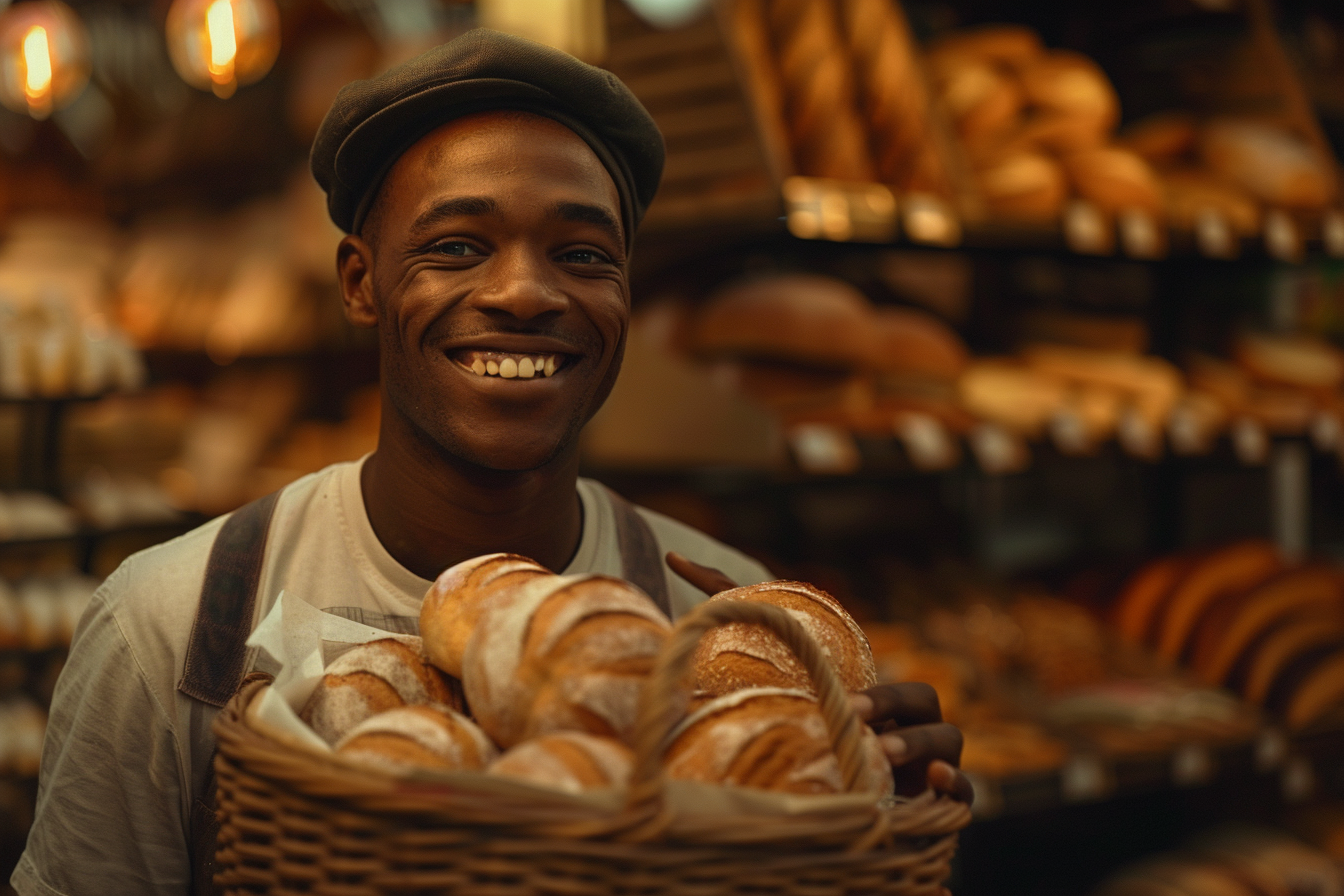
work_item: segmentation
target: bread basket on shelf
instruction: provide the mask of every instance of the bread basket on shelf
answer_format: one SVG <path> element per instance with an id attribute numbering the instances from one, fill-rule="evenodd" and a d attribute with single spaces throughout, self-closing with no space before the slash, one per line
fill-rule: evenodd
<path id="1" fill-rule="evenodd" d="M 796 796 L 664 780 L 661 756 L 687 702 L 683 681 L 699 639 L 710 628 L 734 622 L 761 623 L 777 633 L 809 670 L 847 787 L 853 787 L 861 772 L 860 722 L 850 709 L 843 688 L 819 647 L 783 609 L 753 602 L 704 604 L 678 622 L 645 687 L 630 788 L 611 800 L 577 797 L 471 772 L 398 777 L 359 769 L 275 735 L 248 710 L 268 685 L 253 682 L 238 693 L 216 720 L 219 832 L 216 883 L 227 894 L 459 894 L 463 896 L 657 894 L 884 894 L 934 896 L 942 891 L 959 830 L 971 820 L 968 806 L 929 792 L 905 802 L 877 806 L 870 795 Z"/>

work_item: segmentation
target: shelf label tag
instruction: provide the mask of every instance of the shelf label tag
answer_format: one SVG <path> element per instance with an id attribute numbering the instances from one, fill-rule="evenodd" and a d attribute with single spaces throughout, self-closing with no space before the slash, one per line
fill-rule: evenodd
<path id="1" fill-rule="evenodd" d="M 820 178 L 789 177 L 781 187 L 786 209 L 786 224 L 791 234 L 802 239 L 816 239 L 842 242 L 847 241 L 890 242 L 897 237 L 897 201 L 891 190 L 883 185 Z"/>
<path id="2" fill-rule="evenodd" d="M 1118 224 L 1123 248 L 1130 257 L 1141 259 L 1158 259 L 1165 253 L 1165 244 L 1164 233 L 1153 215 L 1141 209 L 1128 209 L 1121 213 Z"/>
<path id="3" fill-rule="evenodd" d="M 1264 224 L 1264 237 L 1266 250 L 1270 256 L 1279 261 L 1294 262 L 1300 261 L 1303 253 L 1303 242 L 1299 229 L 1293 219 L 1282 209 L 1274 209 L 1267 213 Z"/>
<path id="4" fill-rule="evenodd" d="M 1104 798 L 1110 794 L 1114 788 L 1114 778 L 1109 769 L 1100 757 L 1092 755 L 1075 755 L 1061 768 L 1061 790 L 1063 801 L 1071 803 L 1092 801 Z"/>
<path id="5" fill-rule="evenodd" d="M 1268 772 L 1278 768 L 1284 763 L 1288 749 L 1288 742 L 1283 732 L 1276 728 L 1270 727 L 1261 731 L 1254 744 L 1254 761 L 1255 769 L 1260 772 Z"/>
<path id="6" fill-rule="evenodd" d="M 1068 205 L 1064 217 L 1064 231 L 1066 242 L 1070 249 L 1081 254 L 1104 255 L 1108 254 L 1113 250 L 1114 236 L 1110 224 L 1105 216 L 1094 204 L 1081 200 L 1075 200 Z"/>
<path id="7" fill-rule="evenodd" d="M 823 474 L 844 474 L 858 471 L 860 464 L 860 456 L 853 438 L 849 433 L 836 427 L 818 424 L 804 424 L 793 427 L 789 432 L 787 439 L 799 468 L 808 473 Z"/>
<path id="8" fill-rule="evenodd" d="M 1179 746 L 1172 755 L 1171 768 L 1172 782 L 1179 787 L 1194 787 L 1209 783 L 1214 777 L 1216 766 L 1213 755 L 1207 747 L 1201 744 L 1190 743 Z"/>
<path id="9" fill-rule="evenodd" d="M 1239 241 L 1226 218 L 1215 209 L 1205 208 L 1197 214 L 1194 224 L 1194 233 L 1197 247 L 1205 256 L 1221 259 L 1235 258 L 1238 253 Z"/>

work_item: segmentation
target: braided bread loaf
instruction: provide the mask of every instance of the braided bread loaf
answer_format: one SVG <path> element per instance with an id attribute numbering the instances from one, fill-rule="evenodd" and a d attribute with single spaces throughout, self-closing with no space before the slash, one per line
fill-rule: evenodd
<path id="1" fill-rule="evenodd" d="M 736 623 L 710 630 L 701 640 L 693 662 L 696 692 L 719 695 L 750 687 L 783 687 L 810 693 L 814 687 L 804 667 L 776 635 L 758 626 Z M 813 638 L 833 665 L 846 689 L 857 692 L 878 684 L 871 648 L 861 628 L 834 598 L 813 586 L 799 582 L 777 581 L 731 589 L 712 597 L 713 601 L 756 601 L 774 604 L 788 611 Z"/>
<path id="2" fill-rule="evenodd" d="M 647 596 L 625 581 L 600 575 L 554 576 L 531 576 L 520 582 L 503 577 L 484 590 L 481 613 L 463 656 L 463 686 L 474 717 L 496 742 L 507 749 L 527 738 L 552 731 L 576 730 L 629 740 L 634 723 L 640 687 L 671 627 L 667 618 Z"/>
<path id="3" fill-rule="evenodd" d="M 462 661 L 468 640 L 477 627 L 486 598 L 514 593 L 511 586 L 538 576 L 552 575 L 550 571 L 528 558 L 516 554 L 496 553 L 473 558 L 459 563 L 440 574 L 425 596 L 420 614 L 420 632 L 424 642 L 426 654 L 436 667 L 460 678 L 462 674 Z"/>
<path id="4" fill-rule="evenodd" d="M 721 696 L 695 709 L 673 732 L 665 760 L 666 775 L 671 778 L 807 794 L 844 792 L 841 771 L 815 698 L 805 692 L 776 688 L 750 688 Z M 859 781 L 858 791 L 885 797 L 893 791 L 892 769 L 872 730 L 862 725 L 864 772 Z"/>
<path id="5" fill-rule="evenodd" d="M 410 639 L 388 638 L 366 643 L 352 649 L 331 663 L 301 712 L 301 717 L 328 743 L 335 744 L 360 723 L 375 715 L 407 705 L 437 703 L 460 711 L 462 702 L 456 683 L 427 662 Z"/>

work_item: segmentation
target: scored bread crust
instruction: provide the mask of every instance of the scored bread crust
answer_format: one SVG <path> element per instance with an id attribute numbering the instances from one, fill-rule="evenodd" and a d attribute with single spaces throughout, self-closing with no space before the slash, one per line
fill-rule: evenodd
<path id="1" fill-rule="evenodd" d="M 493 762 L 487 770 L 489 774 L 514 778 L 572 793 L 590 790 L 626 786 L 633 763 L 633 754 L 629 747 L 617 740 L 577 731 L 555 731 L 521 743 L 510 749 Z"/>
<path id="2" fill-rule="evenodd" d="M 429 661 L 442 670 L 460 678 L 466 645 L 479 622 L 485 602 L 490 599 L 504 597 L 512 593 L 515 586 L 534 577 L 551 574 L 548 570 L 530 559 L 517 554 L 497 553 L 469 559 L 446 569 L 436 580 L 423 599 L 420 617 L 420 632 Z"/>
<path id="3" fill-rule="evenodd" d="M 528 737 L 562 728 L 574 728 L 627 739 L 632 735 L 639 689 L 671 627 L 665 615 L 640 590 L 616 578 L 594 575 L 537 577 L 520 584 L 510 601 L 488 603 L 465 652 L 463 682 L 467 700 L 482 727 L 499 743 L 508 748 Z"/>
<path id="4" fill-rule="evenodd" d="M 460 710 L 461 702 L 453 683 L 441 672 L 426 661 L 415 647 L 398 638 L 385 638 L 357 646 L 331 662 L 299 716 L 326 742 L 335 743 L 366 718 L 403 705 L 438 703 Z"/>
<path id="5" fill-rule="evenodd" d="M 826 726 L 814 697 L 804 691 L 776 688 L 751 688 L 724 695 L 700 706 L 678 725 L 669 738 L 670 745 L 665 756 L 665 772 L 671 778 L 797 793 L 839 793 L 844 791 L 839 764 L 831 748 Z M 864 770 L 857 791 L 885 797 L 893 789 L 891 766 L 871 729 L 862 725 Z"/>
<path id="6" fill-rule="evenodd" d="M 808 672 L 780 638 L 761 626 L 734 622 L 711 630 L 702 637 L 693 661 L 696 691 L 717 695 L 749 687 L 783 687 L 815 692 Z M 804 582 L 775 581 L 737 588 L 715 595 L 710 601 L 753 601 L 773 604 L 787 611 L 813 638 L 834 667 L 844 687 L 851 692 L 871 688 L 878 682 L 871 648 L 861 628 L 834 597 Z"/>
<path id="7" fill-rule="evenodd" d="M 498 751 L 483 731 L 468 718 L 443 705 L 416 705 L 396 708 L 367 719 L 354 728 L 335 745 L 335 752 L 347 760 L 393 772 L 407 771 L 418 768 L 481 770 L 494 759 Z"/>

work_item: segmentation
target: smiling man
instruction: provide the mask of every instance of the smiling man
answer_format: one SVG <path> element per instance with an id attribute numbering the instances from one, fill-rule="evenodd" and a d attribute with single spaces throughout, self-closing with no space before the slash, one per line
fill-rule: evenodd
<path id="1" fill-rule="evenodd" d="M 620 575 L 640 585 L 674 617 L 721 588 L 769 579 L 761 565 L 685 526 L 632 505 L 578 473 L 577 436 L 605 400 L 619 372 L 629 318 L 628 255 L 635 230 L 657 187 L 663 163 L 662 139 L 646 111 L 614 76 L 544 46 L 478 30 L 374 79 L 349 85 L 337 98 L 315 142 L 311 163 L 335 221 L 347 233 L 336 258 L 346 313 L 353 325 L 378 329 L 383 403 L 378 449 L 362 461 L 335 465 L 169 543 L 132 556 L 103 584 L 82 621 L 55 693 L 43 755 L 37 816 L 12 884 L 22 894 L 210 892 L 213 718 L 248 671 L 269 671 L 243 642 L 282 591 L 329 613 L 393 632 L 415 632 L 421 600 L 438 572 L 465 558 L 496 551 L 523 553 L 556 570 Z M 968 784 L 955 770 L 960 734 L 941 722 L 931 688 L 913 685 L 877 688 L 855 699 L 862 716 L 889 729 L 883 740 L 906 790 L 932 785 L 965 796 Z"/>

